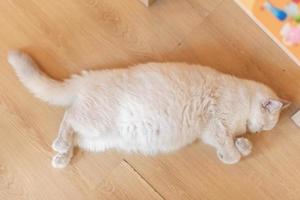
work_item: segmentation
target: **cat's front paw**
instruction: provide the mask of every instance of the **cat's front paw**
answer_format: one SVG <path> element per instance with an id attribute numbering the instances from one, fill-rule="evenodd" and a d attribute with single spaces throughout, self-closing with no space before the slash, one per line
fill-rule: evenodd
<path id="1" fill-rule="evenodd" d="M 233 150 L 218 150 L 217 153 L 218 157 L 223 163 L 228 164 L 234 164 L 239 162 L 241 158 L 241 154 L 235 149 L 231 149 Z"/>
<path id="2" fill-rule="evenodd" d="M 246 156 L 250 154 L 252 150 L 252 146 L 251 142 L 246 138 L 242 137 L 241 138 L 237 138 L 235 141 L 235 145 L 239 152 L 244 156 Z"/>

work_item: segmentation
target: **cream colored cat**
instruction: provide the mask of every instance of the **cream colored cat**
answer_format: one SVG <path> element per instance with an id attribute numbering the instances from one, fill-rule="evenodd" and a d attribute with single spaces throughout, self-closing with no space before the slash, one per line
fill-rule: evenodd
<path id="1" fill-rule="evenodd" d="M 78 146 L 89 151 L 104 151 L 111 148 L 150 155 L 169 152 L 180 148 L 200 138 L 206 143 L 215 147 L 220 160 L 228 164 L 236 163 L 244 156 L 248 155 L 251 151 L 252 146 L 249 140 L 242 137 L 236 138 L 248 131 L 254 133 L 266 130 L 271 130 L 277 123 L 281 109 L 287 106 L 286 102 L 279 99 L 275 93 L 265 85 L 252 81 L 240 79 L 232 76 L 223 74 L 210 68 L 197 65 L 191 65 L 180 63 L 155 63 L 141 64 L 125 69 L 104 70 L 96 71 L 84 71 L 80 76 L 76 75 L 62 82 L 51 79 L 39 70 L 35 62 L 27 55 L 19 51 L 11 51 L 8 57 L 8 61 L 12 66 L 21 81 L 34 95 L 51 104 L 67 107 L 58 135 L 54 141 L 52 147 L 57 152 L 52 161 L 53 166 L 60 168 L 67 166 L 71 159 L 74 145 Z"/>

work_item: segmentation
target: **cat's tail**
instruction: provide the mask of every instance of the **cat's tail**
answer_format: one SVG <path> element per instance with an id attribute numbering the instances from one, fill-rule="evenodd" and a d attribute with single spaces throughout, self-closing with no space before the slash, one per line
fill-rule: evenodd
<path id="1" fill-rule="evenodd" d="M 34 60 L 29 56 L 23 52 L 17 50 L 13 50 L 8 53 L 8 61 L 15 71 L 18 77 L 25 87 L 37 97 L 51 104 L 62 106 L 67 106 L 71 104 L 74 99 L 76 94 L 76 90 L 72 84 L 72 80 L 66 80 L 62 82 L 52 79 L 43 72 L 39 70 L 38 66 Z"/>

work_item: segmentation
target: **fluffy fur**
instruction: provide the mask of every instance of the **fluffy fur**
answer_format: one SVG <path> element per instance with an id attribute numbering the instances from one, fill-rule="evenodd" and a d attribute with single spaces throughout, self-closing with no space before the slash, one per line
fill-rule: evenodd
<path id="1" fill-rule="evenodd" d="M 73 76 L 69 79 L 62 82 L 57 81 L 50 78 L 39 70 L 35 62 L 27 55 L 19 51 L 11 51 L 8 57 L 8 61 L 14 69 L 21 82 L 37 97 L 51 104 L 64 106 L 67 108 L 57 137 L 54 141 L 52 147 L 57 153 L 53 158 L 52 163 L 54 167 L 64 167 L 70 162 L 74 145 L 90 151 L 104 151 L 111 148 L 133 152 L 137 152 L 149 155 L 176 150 L 194 141 L 199 138 L 216 148 L 218 157 L 225 163 L 230 164 L 238 162 L 242 156 L 250 154 L 252 145 L 248 139 L 242 137 L 235 139 L 247 131 L 256 132 L 272 129 L 277 123 L 281 109 L 287 105 L 285 101 L 280 100 L 274 92 L 265 85 L 252 81 L 240 79 L 233 76 L 223 74 L 213 69 L 197 65 L 190 65 L 182 63 L 150 63 L 137 65 L 126 69 L 105 70 L 84 72 L 80 75 Z"/>

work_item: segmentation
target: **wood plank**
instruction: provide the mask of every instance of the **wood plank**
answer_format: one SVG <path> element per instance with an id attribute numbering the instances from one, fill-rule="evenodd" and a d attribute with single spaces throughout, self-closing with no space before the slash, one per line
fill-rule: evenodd
<path id="1" fill-rule="evenodd" d="M 50 146 L 51 142 L 44 136 L 48 134 L 41 127 L 37 128 L 38 120 L 38 118 L 30 119 L 37 121 L 36 123 L 30 123 L 24 120 L 18 115 L 11 112 L 1 104 L 0 109 L 1 116 L 5 116 L 5 119 L 0 120 L 1 133 L 0 148 L 0 199 L 76 199 L 85 199 L 89 194 L 90 189 L 103 180 L 104 175 L 111 171 L 114 167 L 118 165 L 121 160 L 120 155 L 113 154 L 108 152 L 100 155 L 91 155 L 87 156 L 81 152 L 76 151 L 76 156 L 69 167 L 63 170 L 54 169 L 51 165 L 51 158 L 53 154 Z"/>
<path id="2" fill-rule="evenodd" d="M 0 2 L 1 24 L 3 28 L 0 30 L 2 48 L 2 53 L 6 52 L 7 48 L 18 47 L 24 47 L 42 63 L 40 64 L 48 63 L 44 67 L 46 71 L 51 73 L 54 77 L 65 77 L 71 72 L 77 72 L 83 69 L 122 67 L 139 62 L 151 61 L 160 59 L 161 54 L 158 52 L 166 52 L 170 50 L 198 25 L 202 22 L 205 16 L 199 15 L 199 11 L 194 9 L 193 5 L 188 1 L 177 0 L 167 1 L 159 1 L 150 9 L 145 9 L 143 5 L 136 1 L 121 1 L 117 0 L 103 1 L 75 1 L 68 0 L 63 3 L 44 0 L 38 1 L 31 0 L 27 1 L 4 1 Z M 204 11 L 211 9 L 217 3 L 221 0 L 215 0 L 208 4 L 204 3 L 197 3 L 193 0 L 192 2 Z"/>
<path id="3" fill-rule="evenodd" d="M 300 96 L 294 94 L 300 87 L 299 77 L 300 75 L 300 69 L 259 27 L 234 3 L 226 0 L 200 25 L 191 32 L 190 35 L 183 40 L 172 53 L 166 54 L 164 60 L 178 61 L 200 63 L 217 69 L 223 72 L 233 74 L 240 77 L 259 81 L 265 83 L 273 88 L 282 98 L 286 98 L 296 103 L 300 103 Z"/>
<path id="4" fill-rule="evenodd" d="M 100 184 L 96 186 L 95 190 L 91 192 L 94 193 L 93 199 L 97 199 L 118 200 L 120 199 L 125 200 L 138 200 L 142 199 L 149 200 L 160 200 L 164 199 L 144 180 L 126 161 L 122 161 L 119 166 L 112 170 L 112 171 Z"/>

